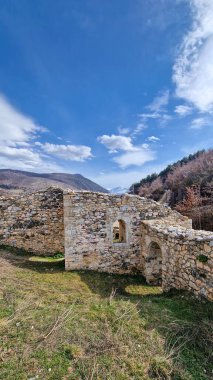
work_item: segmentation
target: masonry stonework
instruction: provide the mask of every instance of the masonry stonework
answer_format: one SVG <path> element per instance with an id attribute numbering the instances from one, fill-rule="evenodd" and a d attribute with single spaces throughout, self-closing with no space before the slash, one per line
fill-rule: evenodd
<path id="1" fill-rule="evenodd" d="M 48 190 L 17 196 L 0 196 L 0 245 L 8 245 L 41 255 L 53 255 L 57 252 L 64 252 L 64 233 L 63 210 L 63 192 L 61 189 L 49 188 Z"/>
<path id="2" fill-rule="evenodd" d="M 175 288 L 189 290 L 200 296 L 213 300 L 213 236 L 212 232 L 192 230 L 191 220 L 165 206 L 151 200 L 131 195 L 113 195 L 85 192 L 74 193 L 69 192 L 64 195 L 65 248 L 66 270 L 85 269 L 114 273 L 141 273 L 146 279 L 148 283 L 157 284 L 161 283 L 164 290 Z M 125 222 L 125 242 L 116 243 L 113 239 L 113 225 L 118 220 Z M 205 263 L 198 260 L 201 258 L 206 259 Z"/>
<path id="3" fill-rule="evenodd" d="M 101 193 L 62 191 L 64 190 L 53 188 L 47 190 L 19 196 L 0 196 L 0 244 L 12 246 L 42 255 L 53 255 L 57 252 L 64 252 L 65 244 L 65 262 L 66 270 L 86 269 L 112 273 L 127 273 L 132 274 L 139 273 L 145 277 L 147 282 L 151 284 L 162 284 L 163 290 L 167 291 L 172 288 L 183 289 L 193 292 L 197 296 L 213 300 L 213 232 L 192 230 L 191 220 L 165 206 L 151 200 L 131 195 L 114 195 Z"/>
<path id="4" fill-rule="evenodd" d="M 161 253 L 161 271 L 162 285 L 164 292 L 173 289 L 184 289 L 192 292 L 196 295 L 205 297 L 213 302 L 213 236 L 212 232 L 194 230 L 185 228 L 177 225 L 171 225 L 166 219 L 146 221 L 142 222 L 142 239 L 141 250 L 143 273 L 148 283 L 153 283 L 155 280 L 155 269 L 153 268 L 156 263 L 157 259 L 152 260 L 152 254 L 150 251 L 150 245 L 154 242 L 160 247 Z"/>

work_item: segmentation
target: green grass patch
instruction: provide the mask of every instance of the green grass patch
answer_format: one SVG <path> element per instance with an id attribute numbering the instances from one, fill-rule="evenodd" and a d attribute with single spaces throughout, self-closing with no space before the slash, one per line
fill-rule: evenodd
<path id="1" fill-rule="evenodd" d="M 1 299 L 0 304 L 0 380 L 27 380 L 34 378 L 49 380 L 153 380 L 212 380 L 213 370 L 212 344 L 213 330 L 212 325 L 213 305 L 206 301 L 199 302 L 187 293 L 175 292 L 163 294 L 160 287 L 148 286 L 141 276 L 112 275 L 83 271 L 67 272 L 49 262 L 48 271 L 45 265 L 37 266 L 33 260 L 29 267 L 27 259 L 21 263 L 17 260 L 10 267 L 5 266 L 0 282 Z"/>
<path id="2" fill-rule="evenodd" d="M 208 256 L 204 255 L 205 254 L 201 254 L 199 255 L 198 255 L 197 259 L 199 262 L 206 263 L 208 262 Z"/>
<path id="3" fill-rule="evenodd" d="M 64 257 L 47 257 L 37 256 L 33 256 L 29 258 L 29 261 L 34 262 L 49 263 L 60 262 L 64 262 Z"/>

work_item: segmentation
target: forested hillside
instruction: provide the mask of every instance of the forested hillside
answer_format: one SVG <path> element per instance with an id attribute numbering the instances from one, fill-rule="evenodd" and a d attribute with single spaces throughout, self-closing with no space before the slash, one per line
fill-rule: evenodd
<path id="1" fill-rule="evenodd" d="M 150 198 L 163 203 L 168 203 L 172 208 L 176 208 L 179 212 L 192 218 L 194 228 L 201 229 L 213 230 L 213 149 L 206 151 L 199 151 L 194 154 L 184 158 L 171 165 L 167 166 L 167 168 L 158 174 L 154 173 L 143 179 L 138 183 L 133 184 L 130 189 L 130 192 L 142 196 Z"/>

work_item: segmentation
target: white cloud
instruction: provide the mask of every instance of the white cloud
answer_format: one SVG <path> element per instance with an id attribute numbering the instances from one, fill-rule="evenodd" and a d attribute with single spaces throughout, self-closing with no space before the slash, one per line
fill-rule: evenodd
<path id="1" fill-rule="evenodd" d="M 99 174 L 96 176 L 91 176 L 92 180 L 106 188 L 122 187 L 129 188 L 133 183 L 138 182 L 143 178 L 147 176 L 148 174 L 156 172 L 157 173 L 164 169 L 170 162 L 164 162 L 163 164 L 159 165 L 152 165 L 151 163 L 146 165 L 142 168 L 135 170 L 128 170 L 122 171 L 124 170 L 118 170 L 107 173 Z"/>
<path id="2" fill-rule="evenodd" d="M 4 144 L 13 145 L 21 144 L 22 145 L 26 145 L 38 132 L 44 129 L 36 123 L 35 123 L 33 119 L 29 117 L 24 115 L 19 111 L 14 108 L 3 95 L 0 95 L 0 143 Z"/>
<path id="3" fill-rule="evenodd" d="M 124 169 L 130 166 L 140 166 L 144 164 L 144 163 L 155 159 L 155 154 L 153 151 L 149 150 L 147 145 L 144 144 L 144 145 L 140 147 L 141 148 L 134 152 L 127 152 L 119 156 L 113 158 L 113 161 L 117 163 L 122 169 Z"/>
<path id="4" fill-rule="evenodd" d="M 24 170 L 31 170 L 36 169 L 42 171 L 43 168 L 56 168 L 55 164 L 51 162 L 44 162 L 43 158 L 32 146 L 32 142 L 39 132 L 43 132 L 45 129 L 37 124 L 33 119 L 17 110 L 3 95 L 0 95 L 0 162 L 1 168 L 10 168 Z"/>
<path id="5" fill-rule="evenodd" d="M 67 160 L 78 161 L 83 161 L 88 158 L 92 157 L 91 148 L 83 145 L 57 145 L 46 143 L 43 144 L 38 141 L 34 141 L 38 136 L 39 132 L 43 132 L 47 130 L 40 126 L 31 118 L 18 111 L 3 95 L 0 95 L 0 164 L 1 168 L 9 168 L 23 170 L 34 170 L 42 172 L 47 171 L 62 171 L 62 169 L 59 165 L 55 163 L 51 157 L 53 155 Z M 48 154 L 44 154 L 45 151 Z"/>
<path id="6" fill-rule="evenodd" d="M 136 127 L 133 131 L 131 135 L 133 137 L 134 137 L 140 134 L 143 130 L 147 128 L 147 127 L 143 122 L 139 122 Z"/>
<path id="7" fill-rule="evenodd" d="M 192 108 L 190 106 L 186 105 L 179 105 L 175 107 L 175 113 L 176 113 L 181 117 L 187 116 L 188 115 L 192 113 Z"/>
<path id="8" fill-rule="evenodd" d="M 201 111 L 213 111 L 213 29 L 213 0 L 191 0 L 191 2 L 193 21 L 191 29 L 185 36 L 180 49 L 180 53 L 173 67 L 173 79 L 176 85 L 176 95 L 192 103 Z"/>
<path id="9" fill-rule="evenodd" d="M 47 158 L 45 159 L 38 153 L 29 148 L 21 148 L 4 146 L 0 146 L 0 167 L 7 169 L 7 168 L 14 169 L 25 170 L 29 171 L 34 170 L 41 172 L 52 171 L 61 171 L 62 169 L 60 166 L 49 160 Z"/>
<path id="10" fill-rule="evenodd" d="M 162 114 L 159 119 L 159 124 L 162 128 L 163 127 L 167 126 L 169 121 L 173 119 L 173 118 L 172 116 L 165 113 L 166 114 Z"/>
<path id="11" fill-rule="evenodd" d="M 142 146 L 142 148 L 148 149 L 149 148 L 149 144 L 145 143 L 144 143 L 140 146 Z"/>
<path id="12" fill-rule="evenodd" d="M 11 158 L 21 160 L 27 160 L 29 164 L 38 162 L 40 158 L 38 153 L 34 152 L 33 153 L 30 149 L 24 148 L 20 148 L 5 146 L 0 146 L 0 153 L 1 157 Z"/>
<path id="13" fill-rule="evenodd" d="M 149 150 L 149 145 L 145 143 L 145 144 L 133 146 L 131 137 L 112 135 L 111 136 L 105 135 L 102 136 L 98 137 L 98 141 L 105 145 L 109 151 L 109 153 L 118 153 L 118 151 L 122 151 L 126 152 L 117 156 L 113 157 L 113 161 L 117 163 L 122 169 L 132 165 L 139 166 L 143 165 L 146 162 L 155 159 L 155 153 Z"/>
<path id="14" fill-rule="evenodd" d="M 143 129 L 147 127 L 147 122 L 148 124 L 151 118 L 153 120 L 158 119 L 158 122 L 159 126 L 164 127 L 167 125 L 168 121 L 172 119 L 173 117 L 167 113 L 167 106 L 169 102 L 170 92 L 169 90 L 164 90 L 166 91 L 161 91 L 153 100 L 150 104 L 148 104 L 145 108 L 149 110 L 151 112 L 144 112 L 137 115 L 140 119 L 140 125 L 141 125 Z"/>
<path id="15" fill-rule="evenodd" d="M 118 131 L 120 135 L 124 135 L 129 134 L 129 132 L 132 130 L 130 128 L 126 128 L 119 126 L 118 129 Z"/>
<path id="16" fill-rule="evenodd" d="M 133 146 L 131 137 L 116 135 L 112 134 L 111 136 L 107 135 L 103 135 L 98 137 L 97 140 L 104 145 L 108 149 L 110 153 L 115 153 L 119 151 L 119 150 L 128 151 L 134 151 L 138 149 Z"/>
<path id="17" fill-rule="evenodd" d="M 144 113 L 138 114 L 138 118 L 139 116 L 142 120 L 151 119 L 156 119 L 162 116 L 161 115 L 161 114 L 157 112 L 152 112 L 154 113 Z"/>
<path id="18" fill-rule="evenodd" d="M 147 139 L 147 140 L 152 142 L 156 142 L 160 140 L 158 137 L 153 136 L 149 136 Z"/>
<path id="19" fill-rule="evenodd" d="M 92 157 L 92 155 L 91 148 L 87 146 L 81 145 L 59 145 L 47 143 L 44 144 L 40 146 L 45 152 L 63 159 L 65 160 L 78 161 L 82 162 L 83 161 Z"/>
<path id="20" fill-rule="evenodd" d="M 197 118 L 193 120 L 192 121 L 190 127 L 192 129 L 200 129 L 209 124 L 209 120 L 203 117 L 198 117 L 200 118 Z"/>
<path id="21" fill-rule="evenodd" d="M 167 105 L 169 100 L 169 90 L 164 90 L 166 91 L 162 91 L 158 96 L 157 95 L 154 99 L 146 108 L 152 111 L 153 112 L 157 113 L 163 111 Z"/>

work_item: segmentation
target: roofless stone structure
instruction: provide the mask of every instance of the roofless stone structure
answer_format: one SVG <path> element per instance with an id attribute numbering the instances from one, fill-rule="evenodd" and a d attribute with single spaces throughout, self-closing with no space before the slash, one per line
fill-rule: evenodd
<path id="1" fill-rule="evenodd" d="M 51 188 L 47 190 L 25 195 L 18 197 L 0 197 L 0 216 L 1 220 L 0 229 L 1 244 L 6 244 L 27 250 L 39 254 L 53 254 L 58 251 L 65 252 L 65 264 L 66 270 L 86 269 L 114 273 L 142 274 L 150 284 L 162 284 L 163 290 L 167 291 L 172 288 L 190 290 L 197 296 L 202 296 L 213 301 L 213 232 L 192 230 L 191 220 L 165 206 L 151 200 L 131 195 L 115 195 L 87 192 L 64 192 L 60 189 Z"/>

